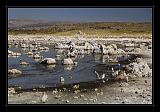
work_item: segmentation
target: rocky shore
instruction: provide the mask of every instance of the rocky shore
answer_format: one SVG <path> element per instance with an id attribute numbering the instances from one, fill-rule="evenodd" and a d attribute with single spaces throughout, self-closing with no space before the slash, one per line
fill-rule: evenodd
<path id="1" fill-rule="evenodd" d="M 104 55 L 116 54 L 121 55 L 118 59 L 118 62 L 126 58 L 123 56 L 123 54 L 128 55 L 133 54 L 140 55 L 141 58 L 137 58 L 132 62 L 124 66 L 124 71 L 114 71 L 114 76 L 115 80 L 105 82 L 101 86 L 93 88 L 87 89 L 82 89 L 78 85 L 74 85 L 72 89 L 64 88 L 60 89 L 56 89 L 44 91 L 40 91 L 34 88 L 32 91 L 23 91 L 19 92 L 14 88 L 8 88 L 8 103 L 11 104 L 152 104 L 152 39 L 146 39 L 141 37 L 137 38 L 121 38 L 123 37 L 117 38 L 100 38 L 94 37 L 90 38 L 80 37 L 63 37 L 65 36 L 54 37 L 50 35 L 21 35 L 17 36 L 9 35 L 8 42 L 12 44 L 11 42 L 26 41 L 32 41 L 39 42 L 44 44 L 53 45 L 58 45 L 54 47 L 60 48 L 62 47 L 64 48 L 69 47 L 64 43 L 73 42 L 71 47 L 78 49 L 90 49 L 94 51 L 93 53 L 100 53 Z M 73 51 L 69 54 L 69 57 L 76 56 L 79 52 L 81 55 L 83 50 Z M 125 48 L 136 46 L 139 48 L 132 48 L 128 50 L 125 50 L 117 48 L 117 45 L 121 45 Z M 78 44 L 80 43 L 84 43 L 84 48 L 80 46 L 76 47 L 74 43 Z M 10 74 L 16 74 L 14 72 L 10 70 Z M 97 44 L 95 43 L 101 43 L 101 47 Z M 51 61 L 44 61 L 48 63 Z M 55 59 L 54 62 L 55 64 Z"/>

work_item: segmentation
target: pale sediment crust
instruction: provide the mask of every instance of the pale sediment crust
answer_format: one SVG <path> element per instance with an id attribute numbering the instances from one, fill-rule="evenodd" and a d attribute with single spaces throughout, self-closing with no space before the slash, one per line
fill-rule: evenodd
<path id="1" fill-rule="evenodd" d="M 139 36 L 129 35 L 131 36 L 127 35 L 129 36 L 111 36 L 103 37 L 99 37 L 92 35 L 94 36 L 62 36 L 46 35 L 27 35 L 23 34 L 25 35 L 8 35 L 8 40 L 13 40 L 11 39 L 20 40 L 45 40 L 52 39 L 56 41 L 57 40 L 65 40 L 63 41 L 67 40 L 65 41 L 71 40 L 69 41 L 74 40 L 83 40 L 87 41 L 94 40 L 102 40 L 106 41 L 104 40 L 113 41 L 126 41 L 124 40 L 133 41 L 152 41 L 152 35 L 146 35 L 148 36 L 143 35 Z"/>

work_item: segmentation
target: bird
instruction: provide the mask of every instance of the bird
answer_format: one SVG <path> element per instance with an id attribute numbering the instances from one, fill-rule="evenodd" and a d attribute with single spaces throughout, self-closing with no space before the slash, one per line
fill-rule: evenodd
<path id="1" fill-rule="evenodd" d="M 21 60 L 20 58 L 20 65 L 28 65 L 30 64 L 26 62 Z"/>
<path id="2" fill-rule="evenodd" d="M 48 101 L 48 97 L 46 93 L 44 91 L 41 101 L 44 103 Z"/>
<path id="3" fill-rule="evenodd" d="M 62 77 L 60 77 L 60 83 L 63 84 L 64 84 L 64 78 Z"/>
<path id="4" fill-rule="evenodd" d="M 100 78 L 100 77 L 98 73 L 97 72 L 96 70 L 95 73 L 98 78 L 99 80 Z"/>
<path id="5" fill-rule="evenodd" d="M 112 72 L 114 72 L 114 68 L 113 67 L 111 68 Z"/>
<path id="6" fill-rule="evenodd" d="M 105 78 L 105 74 L 103 73 L 101 77 L 101 79 L 104 79 Z"/>
<path id="7" fill-rule="evenodd" d="M 120 66 L 121 66 L 119 62 L 118 67 L 119 68 L 118 71 L 120 71 Z"/>

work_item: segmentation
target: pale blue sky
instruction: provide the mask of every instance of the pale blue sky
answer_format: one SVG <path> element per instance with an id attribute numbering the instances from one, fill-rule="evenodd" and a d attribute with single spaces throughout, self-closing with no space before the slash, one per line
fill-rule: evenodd
<path id="1" fill-rule="evenodd" d="M 8 8 L 8 19 L 33 19 L 55 21 L 80 21 L 85 22 L 92 21 L 90 22 L 97 21 L 120 21 L 124 22 L 128 21 L 139 22 L 151 22 L 152 20 L 152 8 Z"/>

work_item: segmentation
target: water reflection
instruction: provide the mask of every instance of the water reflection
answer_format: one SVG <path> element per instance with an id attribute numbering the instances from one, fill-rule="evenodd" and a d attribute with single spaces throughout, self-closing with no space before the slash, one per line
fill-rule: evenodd
<path id="1" fill-rule="evenodd" d="M 33 58 L 34 61 L 36 62 L 40 62 L 41 59 L 37 59 Z"/>
<path id="2" fill-rule="evenodd" d="M 28 52 L 30 50 L 27 48 L 21 48 L 21 52 Z"/>
<path id="3" fill-rule="evenodd" d="M 20 57 L 19 55 L 15 56 L 17 55 L 9 55 L 9 57 L 17 58 Z"/>
<path id="4" fill-rule="evenodd" d="M 65 50 L 63 49 L 57 49 L 55 50 L 57 55 L 61 55 L 65 53 Z"/>
<path id="5" fill-rule="evenodd" d="M 62 59 L 61 55 L 57 55 L 55 56 L 56 60 L 61 60 Z"/>
<path id="6" fill-rule="evenodd" d="M 64 70 L 73 70 L 71 69 L 75 66 L 73 65 L 64 65 Z"/>
<path id="7" fill-rule="evenodd" d="M 108 61 L 108 55 L 92 55 L 92 51 L 88 50 L 85 51 L 85 55 L 78 55 L 76 56 L 71 59 L 78 63 L 78 66 L 70 65 L 62 65 L 62 60 L 67 57 L 64 54 L 68 51 L 64 49 L 55 49 L 51 48 L 54 46 L 50 46 L 48 51 L 44 51 L 40 50 L 37 48 L 27 48 L 22 50 L 21 48 L 14 48 L 12 47 L 8 49 L 15 52 L 21 52 L 22 56 L 18 58 L 13 59 L 12 57 L 8 57 L 9 59 L 8 63 L 11 68 L 15 68 L 21 70 L 23 74 L 23 73 L 28 75 L 23 75 L 21 77 L 17 76 L 17 77 L 13 79 L 9 79 L 8 84 L 11 85 L 23 85 L 24 87 L 33 88 L 31 87 L 36 86 L 40 87 L 42 85 L 49 86 L 53 86 L 59 83 L 59 77 L 62 76 L 65 78 L 65 84 L 69 84 L 83 82 L 94 81 L 98 79 L 105 79 L 107 80 L 111 78 L 111 67 L 116 67 L 109 64 L 111 63 L 107 63 Z M 37 52 L 39 56 L 42 56 L 48 58 L 55 58 L 57 62 L 57 64 L 53 65 L 43 65 L 38 62 L 42 59 L 33 59 L 33 57 Z M 31 65 L 24 67 L 19 66 L 19 59 L 26 60 Z M 33 50 L 33 49 L 37 49 L 38 50 L 33 53 L 33 55 L 27 55 L 26 53 Z M 74 78 L 70 79 L 66 78 L 67 76 L 68 75 L 69 75 Z M 116 58 L 113 56 L 109 56 L 109 59 Z M 95 72 L 95 70 L 98 74 L 97 76 Z"/>
<path id="8" fill-rule="evenodd" d="M 116 63 L 124 61 L 129 59 L 129 55 L 94 55 L 95 62 L 98 63 Z"/>
<path id="9" fill-rule="evenodd" d="M 110 60 L 114 57 L 108 55 L 104 55 L 98 54 L 99 55 L 94 55 L 95 61 L 95 62 L 99 63 L 103 62 L 102 63 L 110 62 L 108 61 Z"/>
<path id="10" fill-rule="evenodd" d="M 52 70 L 56 67 L 55 63 L 54 65 L 44 65 L 44 68 L 48 70 Z"/>
<path id="11" fill-rule="evenodd" d="M 77 55 L 77 58 L 80 59 L 84 58 L 86 56 L 84 55 Z"/>

